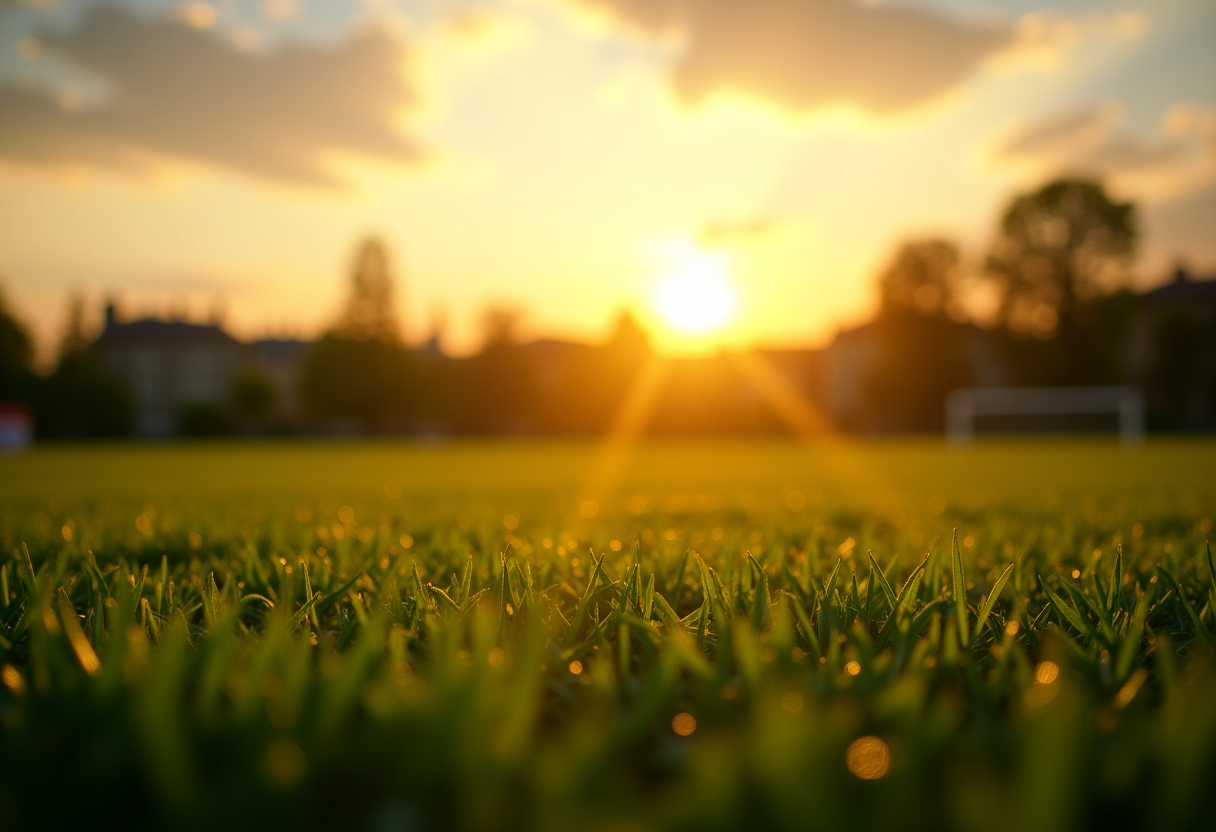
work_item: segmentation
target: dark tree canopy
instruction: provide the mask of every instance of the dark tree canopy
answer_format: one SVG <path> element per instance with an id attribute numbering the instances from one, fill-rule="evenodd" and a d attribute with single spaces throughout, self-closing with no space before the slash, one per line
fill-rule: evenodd
<path id="1" fill-rule="evenodd" d="M 24 324 L 14 316 L 8 307 L 4 293 L 0 289 L 0 364 L 30 370 L 33 358 L 33 343 Z"/>
<path id="2" fill-rule="evenodd" d="M 34 354 L 33 342 L 24 324 L 12 314 L 7 305 L 4 293 L 0 289 L 0 402 L 13 401 L 29 402 L 33 395 L 35 380 L 32 366 Z"/>
<path id="3" fill-rule="evenodd" d="M 393 279 L 388 254 L 383 244 L 375 238 L 368 238 L 362 245 L 357 255 L 352 274 L 351 292 L 342 316 L 334 330 L 336 336 L 344 339 L 396 344 L 400 339 L 395 311 Z"/>
<path id="4" fill-rule="evenodd" d="M 250 366 L 244 368 L 233 377 L 229 391 L 232 407 L 238 417 L 247 421 L 254 421 L 264 419 L 272 413 L 276 403 L 277 389 L 273 380 L 263 372 L 255 367 Z"/>
<path id="5" fill-rule="evenodd" d="M 60 341 L 59 354 L 60 362 L 72 357 L 78 357 L 88 355 L 91 348 L 91 339 L 87 334 L 84 322 L 84 301 L 82 295 L 76 294 L 69 300 L 68 315 L 63 334 Z"/>
<path id="6" fill-rule="evenodd" d="M 1084 305 L 1103 292 L 1116 288 L 1134 254 L 1137 233 L 1134 204 L 1115 202 L 1099 183 L 1080 179 L 1061 179 L 1048 184 L 1033 193 L 1017 197 L 1004 213 L 998 234 L 987 259 L 987 270 L 1000 287 L 1002 320 L 1012 330 L 1045 335 L 1059 334 L 1066 343 L 1074 337 Z"/>
<path id="7" fill-rule="evenodd" d="M 901 246 L 879 277 L 883 308 L 911 311 L 930 316 L 939 316 L 951 311 L 956 301 L 959 260 L 959 251 L 954 243 L 939 239 L 927 239 L 908 242 Z"/>
<path id="8" fill-rule="evenodd" d="M 495 302 L 483 310 L 481 324 L 483 336 L 483 351 L 517 345 L 520 339 L 520 325 L 524 314 L 516 307 Z"/>

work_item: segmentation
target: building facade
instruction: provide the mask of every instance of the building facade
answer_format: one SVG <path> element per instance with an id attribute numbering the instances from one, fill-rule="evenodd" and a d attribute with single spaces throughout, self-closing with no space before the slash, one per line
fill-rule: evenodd
<path id="1" fill-rule="evenodd" d="M 100 366 L 120 379 L 127 385 L 136 413 L 135 433 L 146 438 L 170 437 L 176 433 L 179 415 L 183 408 L 194 405 L 226 406 L 233 377 L 252 357 L 249 347 L 237 341 L 216 323 L 203 324 L 150 318 L 128 321 L 120 321 L 112 303 L 106 307 L 104 329 L 93 345 L 93 353 Z"/>

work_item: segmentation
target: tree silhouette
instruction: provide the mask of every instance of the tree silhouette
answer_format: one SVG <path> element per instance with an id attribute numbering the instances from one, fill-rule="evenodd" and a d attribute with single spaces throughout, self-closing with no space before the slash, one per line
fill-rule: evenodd
<path id="1" fill-rule="evenodd" d="M 1050 183 L 1030 194 L 1017 197 L 1006 210 L 986 263 L 987 271 L 998 283 L 1001 293 L 1001 318 L 1009 330 L 1058 337 L 1069 381 L 1077 381 L 1085 374 L 1081 360 L 1085 307 L 1098 295 L 1117 286 L 1133 256 L 1137 237 L 1134 204 L 1112 201 L 1099 182 L 1065 178 Z"/>
<path id="2" fill-rule="evenodd" d="M 277 390 L 274 381 L 257 367 L 247 366 L 234 376 L 229 387 L 229 395 L 233 411 L 246 427 L 255 427 L 272 413 L 276 404 Z"/>
<path id="3" fill-rule="evenodd" d="M 368 238 L 362 244 L 356 257 L 352 274 L 351 292 L 344 312 L 333 332 L 338 338 L 350 340 L 375 341 L 386 344 L 398 344 L 400 339 L 394 304 L 393 280 L 388 255 L 384 246 L 377 238 Z"/>
<path id="4" fill-rule="evenodd" d="M 482 342 L 482 350 L 493 350 L 517 345 L 520 339 L 520 326 L 523 316 L 522 312 L 516 307 L 500 303 L 494 303 L 484 309 L 481 316 Z"/>
<path id="5" fill-rule="evenodd" d="M 91 349 L 91 340 L 87 334 L 84 322 L 84 300 L 80 294 L 74 294 L 69 301 L 68 316 L 64 331 L 60 341 L 59 354 L 59 361 L 87 356 Z"/>
<path id="6" fill-rule="evenodd" d="M 967 327 L 952 319 L 949 313 L 955 311 L 960 256 L 956 243 L 934 238 L 904 242 L 878 276 L 882 304 L 873 324 L 879 349 L 876 362 L 863 383 L 866 406 L 862 421 L 871 429 L 937 430 L 942 426 L 943 400 L 950 390 L 971 383 L 971 370 L 965 352 L 965 342 L 969 334 Z"/>
<path id="7" fill-rule="evenodd" d="M 8 307 L 3 291 L 0 289 L 0 401 L 29 401 L 32 395 L 34 376 L 32 366 L 34 354 L 33 343 L 24 324 L 12 314 Z"/>
<path id="8" fill-rule="evenodd" d="M 940 239 L 925 239 L 904 243 L 879 277 L 883 308 L 912 311 L 929 316 L 939 316 L 953 310 L 956 301 L 959 253 L 955 243 Z"/>

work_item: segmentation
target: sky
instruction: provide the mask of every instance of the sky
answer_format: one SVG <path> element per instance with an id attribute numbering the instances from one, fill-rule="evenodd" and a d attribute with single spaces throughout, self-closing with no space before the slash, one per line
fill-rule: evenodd
<path id="1" fill-rule="evenodd" d="M 237 337 L 314 337 L 337 318 L 360 241 L 375 235 L 391 253 L 403 332 L 414 342 L 438 333 L 449 352 L 474 351 L 487 308 L 517 309 L 524 337 L 605 339 L 621 309 L 628 309 L 672 352 L 743 346 L 818 346 L 874 313 L 877 273 L 902 241 L 933 235 L 956 240 L 975 275 L 1005 205 L 1063 174 L 1100 178 L 1114 197 L 1137 202 L 1141 237 L 1133 280 L 1141 287 L 1162 283 L 1179 260 L 1198 273 L 1216 274 L 1216 5 L 1207 0 L 1024 2 L 1020 0 L 538 0 L 216 0 L 0 0 L 0 286 L 50 361 L 72 297 L 82 296 L 95 327 L 106 299 L 116 299 L 121 315 L 218 319 Z"/>

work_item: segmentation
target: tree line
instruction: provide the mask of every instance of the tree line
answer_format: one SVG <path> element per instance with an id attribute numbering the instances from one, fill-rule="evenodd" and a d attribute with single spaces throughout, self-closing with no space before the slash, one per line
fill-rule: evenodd
<path id="1" fill-rule="evenodd" d="M 1147 329 L 1137 346 L 1130 343 L 1142 307 L 1130 284 L 1139 235 L 1135 204 L 1114 200 L 1098 182 L 1065 177 L 1012 200 L 1001 216 L 996 233 L 982 262 L 971 271 L 972 282 L 995 294 L 997 304 L 995 325 L 981 332 L 967 323 L 960 301 L 968 281 L 957 244 L 945 239 L 917 239 L 901 245 L 879 275 L 881 306 L 874 323 L 881 346 L 877 365 L 865 380 L 865 404 L 859 421 L 880 426 L 886 421 L 904 429 L 939 429 L 943 423 L 942 402 L 949 390 L 983 383 L 976 352 L 985 351 L 1009 386 L 1035 386 L 1136 384 L 1146 393 L 1151 427 L 1173 429 L 1216 416 L 1216 310 L 1210 300 L 1205 308 L 1169 307 L 1141 322 Z M 1148 364 L 1140 367 L 1129 353 L 1134 345 Z"/>
<path id="2" fill-rule="evenodd" d="M 1114 200 L 1098 182 L 1066 177 L 1014 198 L 1004 210 L 983 261 L 967 266 L 956 243 L 944 238 L 913 239 L 898 246 L 877 276 L 881 304 L 868 330 L 873 356 L 855 381 L 862 391 L 855 408 L 841 415 L 842 427 L 860 430 L 936 430 L 942 427 L 944 398 L 951 389 L 988 383 L 1041 386 L 1140 383 L 1148 396 L 1151 420 L 1156 427 L 1177 427 L 1197 396 L 1210 398 L 1207 413 L 1216 413 L 1216 323 L 1210 308 L 1173 310 L 1156 321 L 1150 336 L 1153 364 L 1138 376 L 1129 368 L 1125 351 L 1138 308 L 1130 283 L 1139 234 L 1135 204 Z M 347 301 L 332 325 L 309 349 L 300 368 L 296 393 L 303 410 L 287 428 L 309 432 L 403 433 L 407 432 L 587 434 L 605 431 L 653 353 L 648 336 L 628 313 L 622 312 L 609 339 L 602 344 L 521 343 L 516 312 L 494 307 L 485 315 L 483 347 L 471 357 L 452 358 L 404 343 L 395 314 L 393 270 L 385 246 L 373 239 L 362 244 L 352 265 Z M 101 370 L 92 358 L 76 301 L 55 367 L 43 376 L 33 371 L 31 339 L 0 298 L 0 400 L 32 403 L 40 436 L 115 436 L 130 433 L 134 411 L 123 384 Z M 726 356 L 676 363 L 653 401 L 649 428 L 658 433 L 780 431 L 785 427 Z M 179 414 L 179 432 L 190 434 L 269 431 L 276 390 L 268 378 L 249 367 L 234 378 L 228 402 L 195 405 Z M 809 357 L 795 369 L 801 394 L 823 406 L 823 376 L 829 369 Z M 979 287 L 994 296 L 996 319 L 982 329 L 969 319 L 968 296 Z"/>

